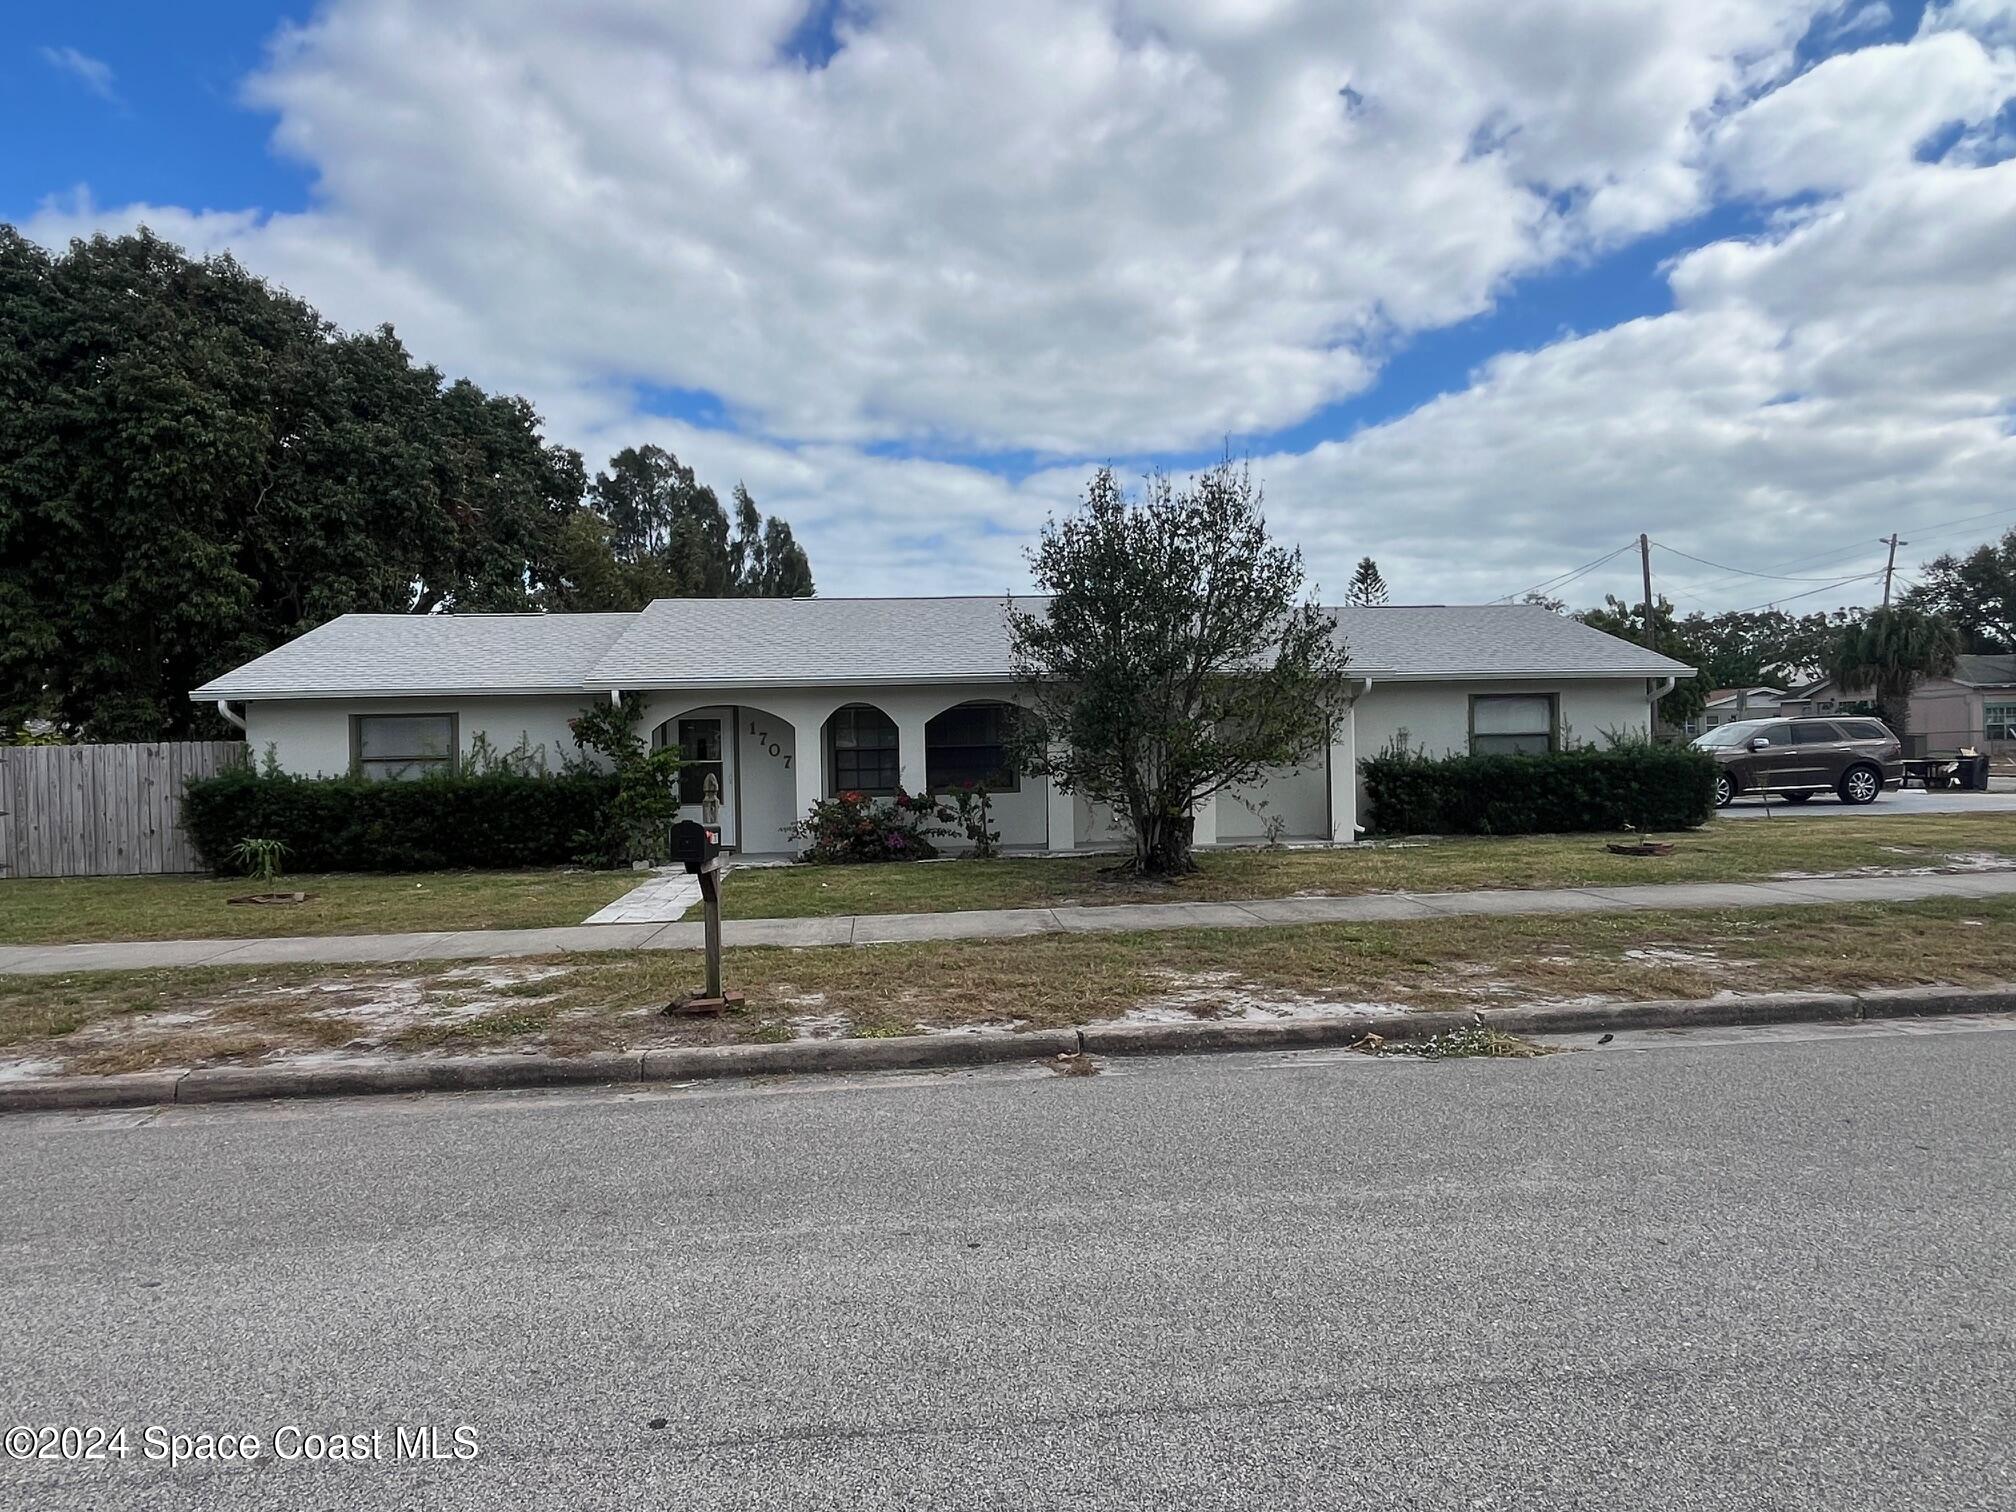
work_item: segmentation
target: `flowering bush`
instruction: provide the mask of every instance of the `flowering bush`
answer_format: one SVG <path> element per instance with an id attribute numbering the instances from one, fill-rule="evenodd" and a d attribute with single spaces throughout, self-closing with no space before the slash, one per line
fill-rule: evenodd
<path id="1" fill-rule="evenodd" d="M 971 849 L 963 854 L 978 859 L 990 859 L 999 855 L 1000 830 L 993 828 L 990 793 L 985 783 L 968 782 L 953 786 L 949 795 L 957 828 L 971 843 Z"/>
<path id="2" fill-rule="evenodd" d="M 892 799 L 877 799 L 853 790 L 816 802 L 807 817 L 793 827 L 792 837 L 810 842 L 799 858 L 808 862 L 853 863 L 927 859 L 938 854 L 931 836 L 952 833 L 945 827 L 955 815 L 927 794 L 910 794 L 899 788 Z"/>

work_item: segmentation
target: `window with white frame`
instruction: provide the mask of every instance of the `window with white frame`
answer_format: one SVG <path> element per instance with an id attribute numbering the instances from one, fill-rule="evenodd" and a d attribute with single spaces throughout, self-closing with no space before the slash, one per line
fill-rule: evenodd
<path id="1" fill-rule="evenodd" d="M 1474 695 L 1470 702 L 1471 750 L 1473 754 L 1545 754 L 1555 749 L 1555 698 L 1552 694 L 1521 695 Z"/>
<path id="2" fill-rule="evenodd" d="M 2016 703 L 2008 702 L 1985 703 L 1984 710 L 1984 736 L 1990 740 L 2016 740 Z"/>
<path id="3" fill-rule="evenodd" d="M 454 771 L 457 746 L 457 726 L 454 714 L 357 715 L 352 719 L 353 764 L 358 775 L 373 780 L 412 780 L 432 773 Z"/>

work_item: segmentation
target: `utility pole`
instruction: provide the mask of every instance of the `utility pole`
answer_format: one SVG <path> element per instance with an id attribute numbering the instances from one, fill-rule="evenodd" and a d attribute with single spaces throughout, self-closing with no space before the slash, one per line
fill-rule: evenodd
<path id="1" fill-rule="evenodd" d="M 1888 559 L 1884 570 L 1882 607 L 1887 610 L 1891 603 L 1892 589 L 1892 577 L 1894 572 L 1895 558 L 1898 546 L 1910 544 L 1900 540 L 1898 534 L 1894 532 L 1891 536 L 1878 544 L 1887 544 L 1889 551 Z"/>
<path id="2" fill-rule="evenodd" d="M 1645 644 L 1648 650 L 1657 651 L 1657 633 L 1655 619 L 1648 534 L 1642 533 L 1639 538 L 1643 584 L 1643 610 L 1645 629 Z"/>

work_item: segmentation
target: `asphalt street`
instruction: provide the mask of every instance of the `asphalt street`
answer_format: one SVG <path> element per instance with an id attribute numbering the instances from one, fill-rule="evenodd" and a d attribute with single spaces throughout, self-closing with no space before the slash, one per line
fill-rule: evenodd
<path id="1" fill-rule="evenodd" d="M 1123 1062 L 1083 1079 L 1031 1067 L 853 1082 L 426 1098 L 0 1119 L 0 1423 L 129 1429 L 124 1461 L 0 1463 L 0 1507 L 53 1508 L 1177 1508 L 1997 1509 L 2016 1507 L 2016 1026 L 1986 1022 L 1636 1036 L 1531 1062 L 1380 1063 L 1340 1052 Z M 150 1461 L 145 1429 L 259 1435 L 265 1457 L 240 1466 Z M 363 1463 L 309 1462 L 317 1433 L 354 1435 Z M 431 1458 L 413 1458 L 419 1426 L 441 1430 Z"/>
<path id="2" fill-rule="evenodd" d="M 1757 818 L 1896 817 L 1918 814 L 2016 813 L 2016 791 L 1998 790 L 1979 792 L 1914 789 L 1889 791 L 1869 806 L 1848 804 L 1831 795 L 1821 794 L 1804 804 L 1792 804 L 1780 798 L 1751 794 L 1743 795 L 1718 812 L 1720 817 L 1743 819 Z"/>

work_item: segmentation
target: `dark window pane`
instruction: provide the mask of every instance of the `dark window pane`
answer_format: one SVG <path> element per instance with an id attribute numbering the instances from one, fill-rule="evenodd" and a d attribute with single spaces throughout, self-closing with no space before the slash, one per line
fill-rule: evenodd
<path id="1" fill-rule="evenodd" d="M 1474 735 L 1472 741 L 1473 752 L 1477 754 L 1547 754 L 1551 749 L 1551 737 L 1544 733 L 1538 734 Z"/>
<path id="2" fill-rule="evenodd" d="M 964 705 L 941 713 L 926 726 L 926 781 L 932 791 L 945 791 L 958 786 L 985 784 L 993 791 L 1017 791 L 1020 778 L 1008 765 L 1008 746 L 1015 710 L 1003 704 Z"/>
<path id="3" fill-rule="evenodd" d="M 1792 725 L 1792 745 L 1837 744 L 1845 738 L 1833 724 L 1824 722 L 1803 722 Z"/>
<path id="4" fill-rule="evenodd" d="M 679 746 L 682 761 L 720 761 L 722 757 L 722 723 L 717 717 L 711 719 L 679 720 Z"/>

